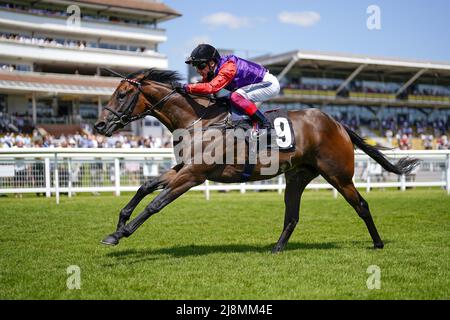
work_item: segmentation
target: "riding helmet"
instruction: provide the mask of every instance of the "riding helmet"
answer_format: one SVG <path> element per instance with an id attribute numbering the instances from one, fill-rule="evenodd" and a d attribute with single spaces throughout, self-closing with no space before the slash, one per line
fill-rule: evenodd
<path id="1" fill-rule="evenodd" d="M 187 64 L 195 64 L 205 62 L 209 62 L 207 61 L 213 60 L 217 62 L 221 57 L 217 49 L 212 46 L 208 44 L 202 44 L 198 46 L 192 51 L 192 52 L 190 56 L 185 62 Z"/>

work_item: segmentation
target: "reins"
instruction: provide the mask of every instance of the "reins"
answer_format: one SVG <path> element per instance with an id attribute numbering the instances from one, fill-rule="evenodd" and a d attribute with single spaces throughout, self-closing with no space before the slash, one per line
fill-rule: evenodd
<path id="1" fill-rule="evenodd" d="M 142 88 L 143 82 L 128 78 L 108 68 L 103 69 L 114 75 L 118 76 L 122 78 L 121 82 L 125 81 L 137 87 L 138 91 L 135 92 L 129 104 L 121 113 L 107 106 L 103 108 L 107 110 L 113 114 L 117 118 L 113 120 L 115 124 L 119 124 L 125 126 L 134 121 L 144 118 L 149 115 L 151 115 L 156 108 L 164 105 L 172 96 L 176 92 L 175 88 L 171 91 L 165 96 L 155 104 L 152 104 L 145 94 Z M 147 108 L 142 114 L 131 116 L 135 108 L 140 95 L 141 93 L 150 105 L 150 108 Z"/>
<path id="2" fill-rule="evenodd" d="M 153 115 L 153 111 L 157 108 L 162 106 L 178 91 L 171 86 L 170 87 L 172 90 L 165 96 L 155 104 L 152 104 L 142 89 L 142 87 L 145 82 L 127 78 L 127 77 L 115 71 L 108 68 L 101 68 L 104 70 L 118 77 L 122 78 L 121 82 L 125 81 L 137 87 L 138 90 L 136 91 L 127 107 L 122 111 L 117 111 L 107 106 L 102 107 L 114 115 L 115 119 L 112 120 L 114 124 L 118 124 L 124 127 L 134 121 L 144 118 L 149 115 Z M 132 115 L 138 101 L 140 94 L 144 95 L 143 96 L 150 105 L 143 113 L 136 115 Z M 202 120 L 209 110 L 207 106 L 204 113 L 190 125 L 184 129 L 189 130 Z M 225 119 L 224 123 L 216 123 L 211 125 L 210 127 L 226 127 L 227 119 Z M 211 97 L 207 97 L 203 95 L 189 94 L 191 96 L 206 98 L 208 98 L 208 107 L 212 100 Z M 169 85 L 157 82 L 163 86 L 169 86 Z"/>

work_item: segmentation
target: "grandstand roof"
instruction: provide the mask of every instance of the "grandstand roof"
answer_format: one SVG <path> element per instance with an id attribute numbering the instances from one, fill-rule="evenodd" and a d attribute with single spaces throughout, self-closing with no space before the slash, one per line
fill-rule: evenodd
<path id="1" fill-rule="evenodd" d="M 450 62 L 443 62 L 416 60 L 358 55 L 298 50 L 279 54 L 256 57 L 251 60 L 264 65 L 274 71 L 281 71 L 285 69 L 289 70 L 294 67 L 299 67 L 305 70 L 323 70 L 333 72 L 340 72 L 344 74 L 349 74 L 359 67 L 364 66 L 362 73 L 380 73 L 399 78 L 405 77 L 407 78 L 416 73 L 422 71 L 421 80 L 430 80 L 439 78 L 443 85 L 450 85 Z"/>
<path id="2" fill-rule="evenodd" d="M 395 58 L 377 57 L 348 54 L 326 53 L 323 52 L 299 50 L 275 55 L 269 55 L 253 58 L 254 61 L 267 65 L 283 64 L 288 63 L 294 58 L 298 58 L 300 63 L 303 61 L 315 61 L 324 65 L 343 64 L 357 65 L 364 64 L 376 66 L 385 66 L 391 69 L 396 68 L 428 69 L 447 72 L 450 74 L 450 62 L 438 62 Z"/>
<path id="3" fill-rule="evenodd" d="M 114 91 L 118 84 L 120 79 L 107 77 L 88 76 L 49 74 L 25 72 L 21 73 L 13 72 L 0 72 L 0 91 L 13 92 L 35 92 L 46 93 L 69 94 L 85 95 L 92 96 L 110 96 Z"/>
<path id="4" fill-rule="evenodd" d="M 168 20 L 177 17 L 181 16 L 181 14 L 160 1 L 150 0 L 78 0 L 74 1 L 56 0 L 43 0 L 43 2 L 54 2 L 75 4 L 78 3 L 81 5 L 88 6 L 92 8 L 96 8 L 102 11 L 117 11 L 118 9 L 121 11 L 128 11 L 137 14 L 145 15 L 150 13 L 158 17 L 157 19 L 160 21 Z"/>

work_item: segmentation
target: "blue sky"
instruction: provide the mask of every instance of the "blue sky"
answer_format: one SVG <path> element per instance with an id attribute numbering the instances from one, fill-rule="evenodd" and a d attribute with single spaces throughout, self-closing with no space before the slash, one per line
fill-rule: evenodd
<path id="1" fill-rule="evenodd" d="M 169 68 L 186 74 L 184 59 L 198 43 L 207 42 L 220 48 L 237 49 L 236 53 L 244 58 L 269 53 L 280 53 L 299 49 L 393 57 L 450 62 L 450 1 L 446 0 L 285 0 L 266 1 L 246 0 L 222 0 L 208 1 L 186 0 L 163 0 L 166 4 L 182 13 L 183 17 L 160 24 L 160 27 L 167 29 L 168 42 L 160 46 L 160 51 L 169 57 Z M 377 5 L 381 11 L 381 30 L 368 30 L 367 25 L 368 15 L 367 8 L 371 5 Z"/>

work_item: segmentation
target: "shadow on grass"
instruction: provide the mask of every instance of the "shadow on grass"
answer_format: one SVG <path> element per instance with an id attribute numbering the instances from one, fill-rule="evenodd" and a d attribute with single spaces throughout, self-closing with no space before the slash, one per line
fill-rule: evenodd
<path id="1" fill-rule="evenodd" d="M 212 254 L 219 254 L 248 253 L 271 254 L 272 249 L 275 244 L 266 245 L 230 244 L 225 245 L 194 245 L 176 246 L 168 248 L 156 249 L 126 249 L 107 253 L 106 256 L 115 260 L 120 263 L 133 264 L 153 260 L 159 260 L 163 256 L 169 256 L 173 258 L 180 258 L 206 256 Z M 375 251 L 372 246 L 368 245 L 370 241 L 342 241 L 340 242 L 308 243 L 294 242 L 289 243 L 283 252 L 302 250 L 326 250 L 355 248 L 371 250 Z M 105 267 L 112 267 L 116 264 L 106 264 Z M 396 242 L 388 240 L 385 244 Z"/>
<path id="2" fill-rule="evenodd" d="M 175 258 L 179 258 L 201 256 L 220 253 L 255 253 L 270 254 L 272 248 L 274 244 L 264 246 L 240 244 L 229 244 L 227 245 L 198 245 L 178 246 L 160 249 L 143 249 L 139 250 L 133 249 L 127 249 L 119 251 L 107 253 L 107 257 L 111 257 L 124 262 L 134 263 L 146 260 L 151 260 L 158 259 L 162 255 L 167 255 Z M 339 248 L 339 246 L 335 243 L 305 243 L 293 242 L 288 244 L 284 252 L 299 250 L 327 250 Z"/>

